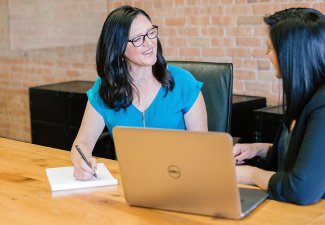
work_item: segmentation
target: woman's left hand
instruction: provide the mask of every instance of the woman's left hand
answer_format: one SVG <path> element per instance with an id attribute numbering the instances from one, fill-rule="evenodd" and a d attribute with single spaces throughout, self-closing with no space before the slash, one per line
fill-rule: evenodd
<path id="1" fill-rule="evenodd" d="M 252 180 L 252 175 L 254 172 L 255 167 L 250 166 L 246 165 L 242 165 L 240 166 L 236 166 L 236 169 L 237 183 L 250 185 L 254 185 L 253 181 Z"/>
<path id="2" fill-rule="evenodd" d="M 264 190 L 268 189 L 268 184 L 270 180 L 270 178 L 276 173 L 273 171 L 267 171 L 259 168 L 246 165 L 241 165 L 243 166 L 236 166 L 236 170 L 237 182 L 241 184 L 253 185 L 257 185 L 258 186 L 262 189 Z"/>

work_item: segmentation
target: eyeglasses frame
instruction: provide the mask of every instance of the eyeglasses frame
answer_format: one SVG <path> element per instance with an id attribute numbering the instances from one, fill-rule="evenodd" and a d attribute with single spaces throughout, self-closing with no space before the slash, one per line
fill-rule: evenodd
<path id="1" fill-rule="evenodd" d="M 151 40 L 158 37 L 158 27 L 157 25 L 153 25 L 151 29 L 150 30 L 149 29 L 147 33 L 143 35 L 139 35 L 130 40 L 130 39 L 127 41 L 132 43 L 134 47 L 138 47 L 142 46 L 145 41 L 145 37 L 146 37 Z M 149 32 L 153 30 L 153 29 L 157 29 L 157 33 L 155 37 L 151 38 L 148 35 Z M 134 43 L 134 39 L 136 38 L 140 38 L 138 37 L 142 37 L 142 42 L 141 44 L 137 46 Z"/>

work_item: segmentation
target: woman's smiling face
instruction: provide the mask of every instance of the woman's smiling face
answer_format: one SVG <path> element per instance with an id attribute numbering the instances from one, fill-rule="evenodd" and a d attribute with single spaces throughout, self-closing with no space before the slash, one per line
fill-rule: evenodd
<path id="1" fill-rule="evenodd" d="M 143 44 L 137 47 L 134 46 L 132 42 L 128 42 L 124 55 L 126 61 L 131 70 L 137 67 L 145 67 L 152 66 L 156 63 L 157 59 L 157 38 L 150 39 L 146 36 L 145 36 Z M 144 38 L 138 35 L 145 35 L 152 30 L 153 26 L 148 18 L 141 14 L 136 16 L 131 25 L 129 33 L 129 40 L 134 40 L 137 38 Z"/>

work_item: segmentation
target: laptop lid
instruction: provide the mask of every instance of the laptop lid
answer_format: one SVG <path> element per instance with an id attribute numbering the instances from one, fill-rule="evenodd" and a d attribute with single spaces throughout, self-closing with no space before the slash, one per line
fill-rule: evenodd
<path id="1" fill-rule="evenodd" d="M 241 209 L 239 189 L 236 182 L 235 167 L 232 152 L 232 138 L 228 133 L 212 132 L 193 132 L 189 131 L 146 128 L 122 127 L 114 127 L 113 132 L 114 142 L 121 173 L 123 187 L 126 200 L 130 205 L 161 209 L 191 213 L 219 217 L 238 219 L 244 216 Z"/>

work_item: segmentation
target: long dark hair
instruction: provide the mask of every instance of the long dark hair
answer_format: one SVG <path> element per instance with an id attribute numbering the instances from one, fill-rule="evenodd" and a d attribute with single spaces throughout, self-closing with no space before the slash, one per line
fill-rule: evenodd
<path id="1" fill-rule="evenodd" d="M 102 29 L 97 46 L 96 59 L 97 72 L 101 79 L 101 84 L 99 90 L 100 96 L 108 107 L 117 111 L 121 109 L 125 109 L 132 103 L 133 97 L 132 79 L 128 72 L 126 63 L 123 57 L 128 41 L 129 31 L 133 21 L 137 15 L 141 14 L 151 20 L 148 14 L 139 8 L 128 6 L 122 6 L 112 11 L 107 17 Z M 174 88 L 174 80 L 168 71 L 166 63 L 162 53 L 162 47 L 158 37 L 157 38 L 157 61 L 152 68 L 154 76 L 162 85 L 166 89 L 166 94 Z"/>
<path id="2" fill-rule="evenodd" d="M 298 118 L 302 110 L 317 88 L 320 84 L 324 83 L 325 77 L 325 15 L 316 10 L 307 8 L 290 8 L 265 17 L 264 20 L 269 27 L 269 35 L 278 59 L 280 74 L 283 80 L 283 89 L 285 106 L 284 121 L 288 128 L 292 121 Z"/>

